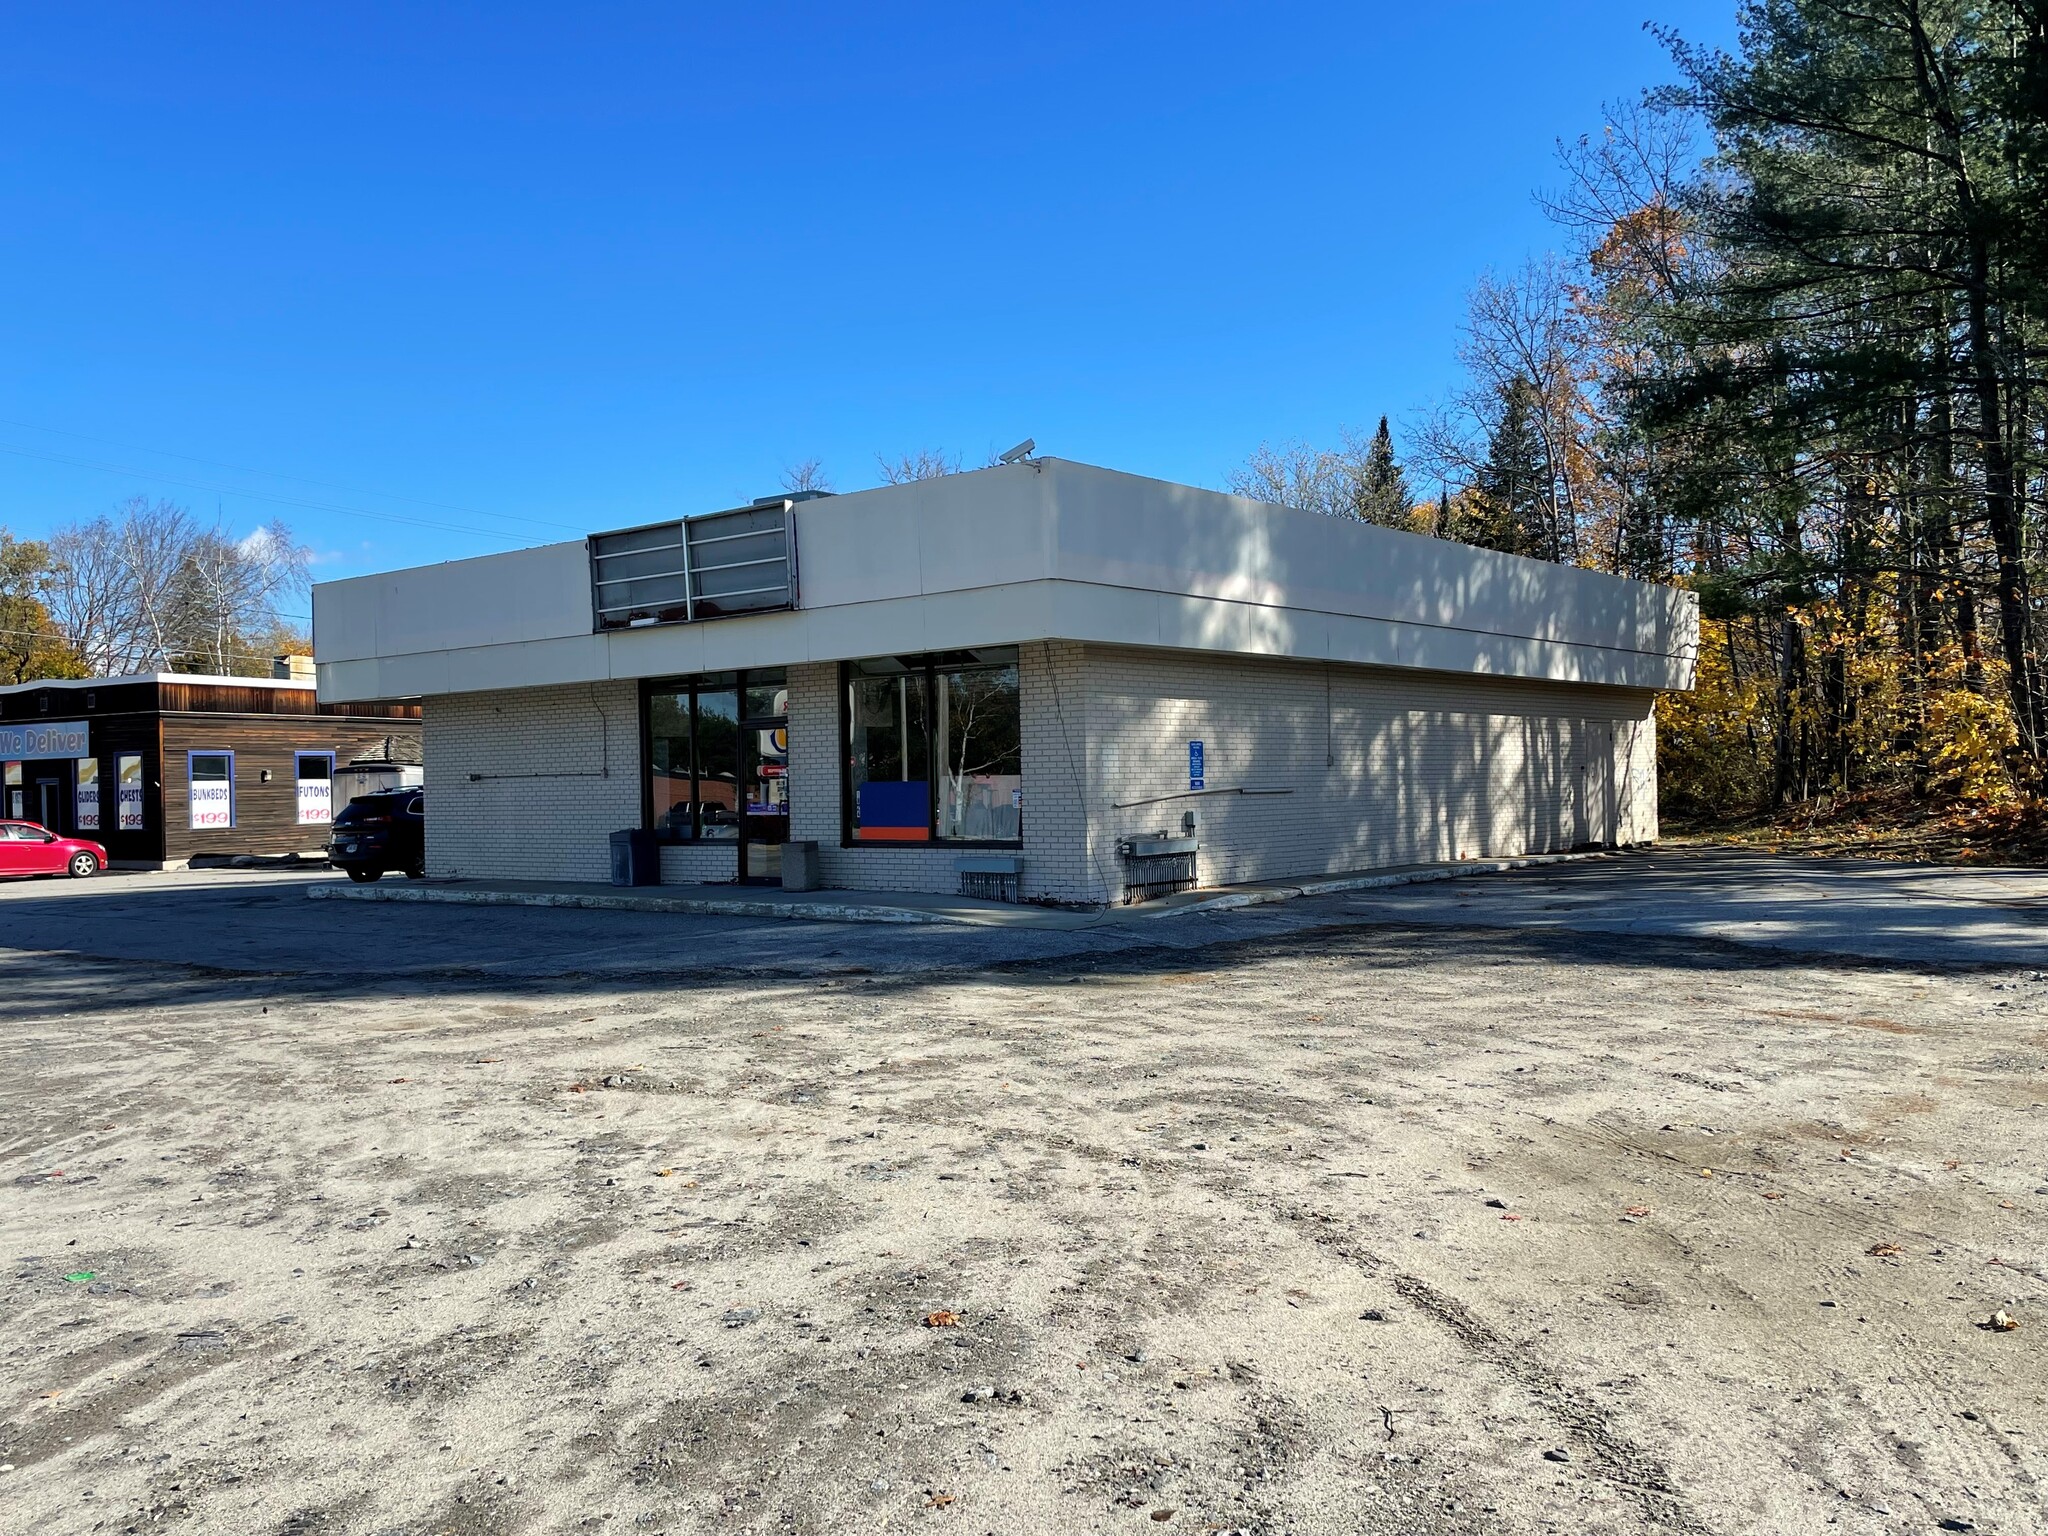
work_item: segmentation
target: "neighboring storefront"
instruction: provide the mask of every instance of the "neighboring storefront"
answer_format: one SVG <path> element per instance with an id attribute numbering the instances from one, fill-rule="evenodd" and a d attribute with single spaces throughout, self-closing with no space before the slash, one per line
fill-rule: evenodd
<path id="1" fill-rule="evenodd" d="M 638 826 L 656 835 L 665 882 L 775 880 L 788 839 L 817 842 L 827 885 L 935 891 L 998 889 L 1027 899 L 1114 902 L 1186 858 L 1212 883 L 1648 840 L 1656 835 L 1653 702 L 1658 689 L 1690 687 L 1697 612 L 1690 594 L 1045 458 L 843 497 L 787 498 L 542 548 L 317 586 L 314 631 L 322 696 L 336 702 L 417 698 L 435 796 L 427 830 L 430 875 L 603 880 L 610 833 Z"/>
<path id="2" fill-rule="evenodd" d="M 319 704 L 311 681 L 158 674 L 114 678 L 34 682 L 0 689 L 0 814 L 102 842 L 117 865 L 140 867 L 180 864 L 199 854 L 271 854 L 320 849 L 335 809 L 335 775 L 351 759 L 387 754 L 394 731 L 411 746 L 418 738 L 417 704 Z"/>

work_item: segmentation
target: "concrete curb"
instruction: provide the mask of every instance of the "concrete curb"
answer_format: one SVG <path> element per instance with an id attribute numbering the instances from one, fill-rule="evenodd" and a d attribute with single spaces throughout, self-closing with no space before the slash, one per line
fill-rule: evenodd
<path id="1" fill-rule="evenodd" d="M 384 886 L 380 883 L 360 885 L 319 884 L 308 888 L 310 899 L 595 909 L 885 924 L 926 924 L 974 921 L 968 918 L 904 908 L 828 903 L 789 904 L 729 898 L 618 896 L 602 893 L 523 892 L 455 889 L 415 884 Z"/>
<path id="2" fill-rule="evenodd" d="M 1600 857 L 1599 851 L 1421 866 L 1203 894 L 1132 907 L 1111 907 L 1092 914 L 1019 905 L 988 910 L 895 905 L 882 901 L 767 901 L 738 896 L 670 896 L 618 893 L 604 887 L 587 891 L 533 891 L 467 888 L 422 883 L 317 884 L 307 887 L 310 899 L 572 908 L 893 925 L 944 924 L 963 926 L 1069 929 L 1151 921 L 1241 909 L 1308 897 L 1445 880 Z"/>

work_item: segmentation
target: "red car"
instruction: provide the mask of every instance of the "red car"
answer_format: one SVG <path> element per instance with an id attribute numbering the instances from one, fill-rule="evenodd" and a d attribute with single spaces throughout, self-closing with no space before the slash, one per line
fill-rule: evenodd
<path id="1" fill-rule="evenodd" d="M 0 820 L 0 877 L 66 874 L 75 877 L 90 877 L 106 866 L 108 856 L 105 847 L 83 838 L 61 837 L 32 822 Z"/>

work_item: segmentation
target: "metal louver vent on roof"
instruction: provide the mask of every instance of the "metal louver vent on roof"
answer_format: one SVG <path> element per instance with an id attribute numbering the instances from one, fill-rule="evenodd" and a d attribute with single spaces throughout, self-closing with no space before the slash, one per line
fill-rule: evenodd
<path id="1" fill-rule="evenodd" d="M 737 509 L 589 537 L 595 627 L 598 631 L 643 625 L 686 622 L 796 607 L 794 524 L 789 500 L 772 500 Z"/>

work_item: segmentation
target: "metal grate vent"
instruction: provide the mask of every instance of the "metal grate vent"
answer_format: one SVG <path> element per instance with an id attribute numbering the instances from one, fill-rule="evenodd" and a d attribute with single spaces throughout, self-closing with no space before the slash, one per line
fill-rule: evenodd
<path id="1" fill-rule="evenodd" d="M 743 508 L 593 536 L 588 541 L 596 630 L 676 623 L 796 607 L 794 525 L 788 500 L 770 500 Z"/>

